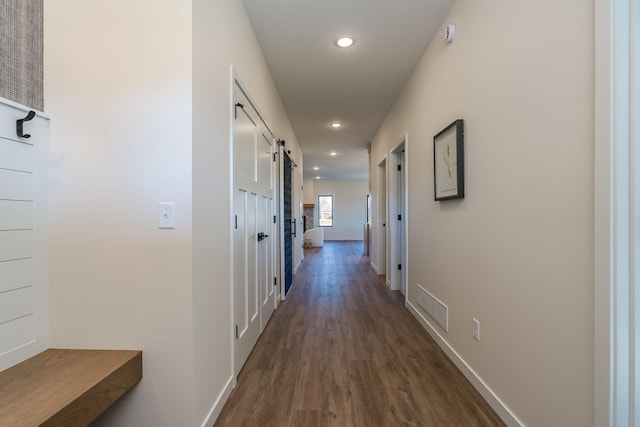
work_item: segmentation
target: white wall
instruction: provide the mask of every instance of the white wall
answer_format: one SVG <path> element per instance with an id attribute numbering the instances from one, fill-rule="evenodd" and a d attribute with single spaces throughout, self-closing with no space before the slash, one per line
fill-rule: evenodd
<path id="1" fill-rule="evenodd" d="M 593 141 L 594 21 L 593 2 L 574 0 L 559 2 L 550 0 L 505 2 L 494 0 L 479 2 L 459 0 L 444 23 L 457 23 L 457 38 L 448 46 L 439 37 L 431 43 L 405 89 L 372 142 L 372 170 L 407 131 L 408 135 L 408 300 L 416 308 L 416 284 L 422 285 L 449 306 L 449 333 L 435 329 L 522 422 L 530 426 L 593 426 Z M 465 200 L 433 202 L 433 136 L 457 118 L 465 119 Z M 481 321 L 481 342 L 476 342 L 471 335 L 473 317 Z"/>
<path id="2" fill-rule="evenodd" d="M 325 227 L 324 232 L 325 240 L 363 240 L 364 234 L 364 225 L 366 222 L 366 198 L 369 184 L 367 180 L 316 180 L 313 185 L 315 209 L 315 223 L 318 224 L 318 195 L 333 195 L 334 213 L 334 227 Z"/>
<path id="3" fill-rule="evenodd" d="M 77 0 L 54 0 L 45 2 L 45 109 L 52 116 L 50 177 L 51 181 L 50 206 L 51 342 L 53 347 L 143 349 L 144 380 L 104 418 L 104 425 L 184 425 L 184 420 L 190 420 L 193 395 L 192 347 L 191 158 L 191 8 L 190 2 L 131 0 L 85 2 Z M 176 202 L 176 230 L 159 230 L 157 224 L 158 201 Z"/>
<path id="4" fill-rule="evenodd" d="M 296 234 L 293 243 L 293 261 L 294 265 L 293 274 L 297 274 L 297 270 L 304 259 L 304 254 L 303 243 L 304 239 L 303 216 L 303 188 L 302 163 L 297 163 L 299 166 L 292 171 L 292 203 L 293 209 L 292 218 L 296 218 Z"/>
<path id="5" fill-rule="evenodd" d="M 201 422 L 200 415 L 210 410 L 214 398 L 221 392 L 229 393 L 233 375 L 230 345 L 233 339 L 231 317 L 231 260 L 230 255 L 231 223 L 230 198 L 231 178 L 229 137 L 230 133 L 231 79 L 231 65 L 275 136 L 285 140 L 295 162 L 302 166 L 302 155 L 241 2 L 234 0 L 214 1 L 198 0 L 193 2 L 193 50 L 194 72 L 193 96 L 194 104 L 193 126 L 194 246 L 194 311 L 196 391 L 196 421 Z"/>
<path id="6" fill-rule="evenodd" d="M 303 183 L 304 188 L 303 189 L 303 203 L 306 204 L 312 204 L 316 205 L 317 201 L 314 196 L 314 181 L 312 180 L 304 180 Z"/>
<path id="7" fill-rule="evenodd" d="M 50 217 L 51 279 L 51 339 L 54 346 L 84 348 L 128 348 L 144 350 L 144 378 L 140 384 L 98 420 L 97 425 L 142 426 L 210 425 L 230 392 L 232 381 L 232 359 L 230 227 L 230 68 L 233 64 L 274 133 L 287 141 L 296 162 L 302 166 L 301 153 L 241 3 L 235 0 L 205 1 L 100 0 L 89 3 L 77 0 L 53 0 L 45 2 L 45 109 L 52 116 Z M 157 229 L 157 202 L 176 201 L 176 230 Z"/>

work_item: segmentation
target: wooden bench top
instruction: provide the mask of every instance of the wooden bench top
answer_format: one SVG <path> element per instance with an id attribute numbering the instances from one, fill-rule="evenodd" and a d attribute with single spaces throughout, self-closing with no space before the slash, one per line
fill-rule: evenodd
<path id="1" fill-rule="evenodd" d="M 0 373 L 0 426 L 85 426 L 142 379 L 142 352 L 125 350 L 87 350 L 49 349 L 31 358 Z"/>

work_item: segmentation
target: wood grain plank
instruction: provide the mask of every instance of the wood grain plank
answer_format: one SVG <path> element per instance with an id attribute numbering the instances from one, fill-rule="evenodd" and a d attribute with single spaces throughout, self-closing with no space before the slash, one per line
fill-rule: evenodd
<path id="1" fill-rule="evenodd" d="M 404 299 L 401 293 L 387 289 L 383 277 L 377 277 L 362 254 L 362 242 L 326 242 L 324 248 L 305 249 L 305 260 L 294 279 L 294 285 L 288 297 L 276 310 L 239 376 L 238 383 L 216 422 L 216 426 L 364 426 L 480 426 L 484 427 L 505 426 L 501 420 L 413 317 L 404 306 Z"/>
<path id="2" fill-rule="evenodd" d="M 142 379 L 142 355 L 140 351 L 100 350 L 78 350 L 50 349 L 38 355 L 0 373 L 0 425 L 15 426 L 86 426 L 108 407 Z"/>
<path id="3" fill-rule="evenodd" d="M 320 420 L 320 416 L 319 411 L 294 411 L 292 419 L 288 426 L 295 427 L 317 427 L 321 426 Z"/>

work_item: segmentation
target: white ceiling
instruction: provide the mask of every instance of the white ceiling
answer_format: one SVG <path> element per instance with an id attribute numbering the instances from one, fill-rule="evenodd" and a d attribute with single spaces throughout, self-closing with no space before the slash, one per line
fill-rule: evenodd
<path id="1" fill-rule="evenodd" d="M 368 179 L 368 146 L 439 26 L 455 0 L 243 0 L 304 156 L 304 178 L 343 179 Z M 355 46 L 345 49 L 337 48 L 334 41 L 341 33 L 355 36 Z M 344 123 L 341 129 L 332 129 L 329 125 L 333 121 Z M 329 156 L 330 151 L 338 152 L 336 156 Z"/>

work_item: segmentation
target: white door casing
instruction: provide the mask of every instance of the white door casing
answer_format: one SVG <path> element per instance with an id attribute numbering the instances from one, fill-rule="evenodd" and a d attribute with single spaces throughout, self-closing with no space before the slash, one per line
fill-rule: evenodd
<path id="1" fill-rule="evenodd" d="M 640 87 L 639 83 L 640 57 L 640 0 L 595 0 L 595 173 L 594 234 L 595 240 L 594 267 L 595 363 L 594 424 L 600 426 L 635 426 L 640 424 L 640 291 L 640 241 L 638 232 L 640 228 L 640 118 Z"/>
<path id="2" fill-rule="evenodd" d="M 388 263 L 387 248 L 387 190 L 386 185 L 387 177 L 386 156 L 378 163 L 377 174 L 377 181 L 376 226 L 376 232 L 377 242 L 374 246 L 376 253 L 376 262 L 375 269 L 378 275 L 386 275 Z"/>
<path id="3" fill-rule="evenodd" d="M 407 260 L 406 253 L 406 228 L 407 218 L 405 206 L 406 193 L 405 188 L 405 176 L 406 172 L 405 161 L 405 152 L 403 151 L 397 153 L 398 168 L 397 193 L 397 209 L 401 219 L 398 223 L 397 236 L 398 234 L 398 250 L 400 257 L 400 263 L 402 266 L 398 276 L 398 287 L 402 294 L 406 295 Z"/>

